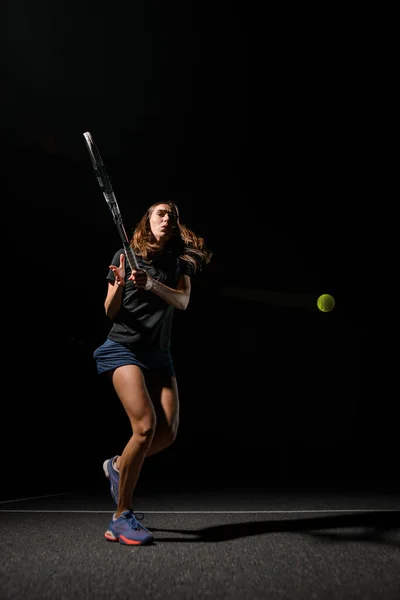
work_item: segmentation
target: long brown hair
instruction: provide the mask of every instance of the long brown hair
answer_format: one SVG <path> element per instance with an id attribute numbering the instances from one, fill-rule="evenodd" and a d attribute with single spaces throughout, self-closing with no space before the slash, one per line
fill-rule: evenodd
<path id="1" fill-rule="evenodd" d="M 194 267 L 194 272 L 210 262 L 213 253 L 206 247 L 205 240 L 180 222 L 178 208 L 175 202 L 171 201 L 160 201 L 151 205 L 147 210 L 135 228 L 130 244 L 135 253 L 141 256 L 146 260 L 150 260 L 159 252 L 164 250 L 172 252 L 178 257 L 190 263 Z M 172 236 L 164 246 L 159 245 L 151 230 L 150 223 L 150 217 L 155 208 L 161 204 L 166 204 L 175 212 L 176 223 Z"/>

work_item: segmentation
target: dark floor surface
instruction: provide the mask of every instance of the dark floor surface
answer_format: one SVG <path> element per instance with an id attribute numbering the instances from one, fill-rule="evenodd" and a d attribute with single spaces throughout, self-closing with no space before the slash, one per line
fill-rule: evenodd
<path id="1" fill-rule="evenodd" d="M 128 547 L 106 541 L 103 536 L 114 508 L 108 489 L 108 482 L 104 480 L 85 489 L 7 499 L 0 502 L 1 558 L 0 562 L 1 600 L 39 600 L 160 598 L 193 599 L 213 598 L 236 599 L 321 599 L 400 600 L 400 494 L 395 490 L 341 489 L 330 487 L 276 485 L 263 490 L 253 485 L 241 490 L 238 486 L 215 487 L 207 491 L 193 487 L 161 492 L 144 486 L 137 488 L 134 510 L 154 535 L 154 544 L 147 547 Z"/>

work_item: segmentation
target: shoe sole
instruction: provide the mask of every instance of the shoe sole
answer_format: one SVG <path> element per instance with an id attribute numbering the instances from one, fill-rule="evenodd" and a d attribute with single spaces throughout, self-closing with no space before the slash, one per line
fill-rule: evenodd
<path id="1" fill-rule="evenodd" d="M 108 468 L 107 466 L 110 459 L 106 459 L 103 464 L 103 469 L 106 476 L 110 481 L 109 473 L 108 472 Z"/>
<path id="2" fill-rule="evenodd" d="M 123 545 L 148 545 L 152 543 L 154 538 L 144 541 L 132 540 L 124 536 L 116 537 L 115 538 L 114 534 L 110 531 L 109 530 L 105 532 L 104 536 L 107 541 L 114 542 L 118 542 Z"/>
<path id="3" fill-rule="evenodd" d="M 114 487 L 108 472 L 108 464 L 111 459 L 106 459 L 103 464 L 103 470 L 105 475 L 109 481 L 110 482 L 111 490 L 111 495 L 116 505 L 118 505 L 117 499 L 113 496 L 117 496 L 116 495 L 114 491 Z"/>

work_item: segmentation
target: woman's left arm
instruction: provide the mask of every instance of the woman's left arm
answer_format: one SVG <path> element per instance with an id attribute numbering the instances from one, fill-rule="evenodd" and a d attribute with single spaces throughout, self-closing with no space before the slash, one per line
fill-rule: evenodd
<path id="1" fill-rule="evenodd" d="M 130 279 L 139 287 L 141 287 L 155 294 L 161 298 L 168 304 L 179 310 L 185 310 L 189 303 L 191 291 L 191 281 L 189 275 L 183 274 L 180 275 L 176 289 L 171 288 L 155 279 L 151 278 L 145 271 L 139 270 L 141 271 L 133 271 Z"/>

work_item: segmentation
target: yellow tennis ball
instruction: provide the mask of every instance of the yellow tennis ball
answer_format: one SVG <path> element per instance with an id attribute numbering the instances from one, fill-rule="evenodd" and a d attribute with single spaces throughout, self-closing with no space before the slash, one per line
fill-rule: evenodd
<path id="1" fill-rule="evenodd" d="M 333 297 L 329 294 L 323 294 L 319 296 L 317 301 L 317 305 L 320 311 L 325 312 L 329 312 L 333 309 L 335 305 L 335 301 Z"/>

